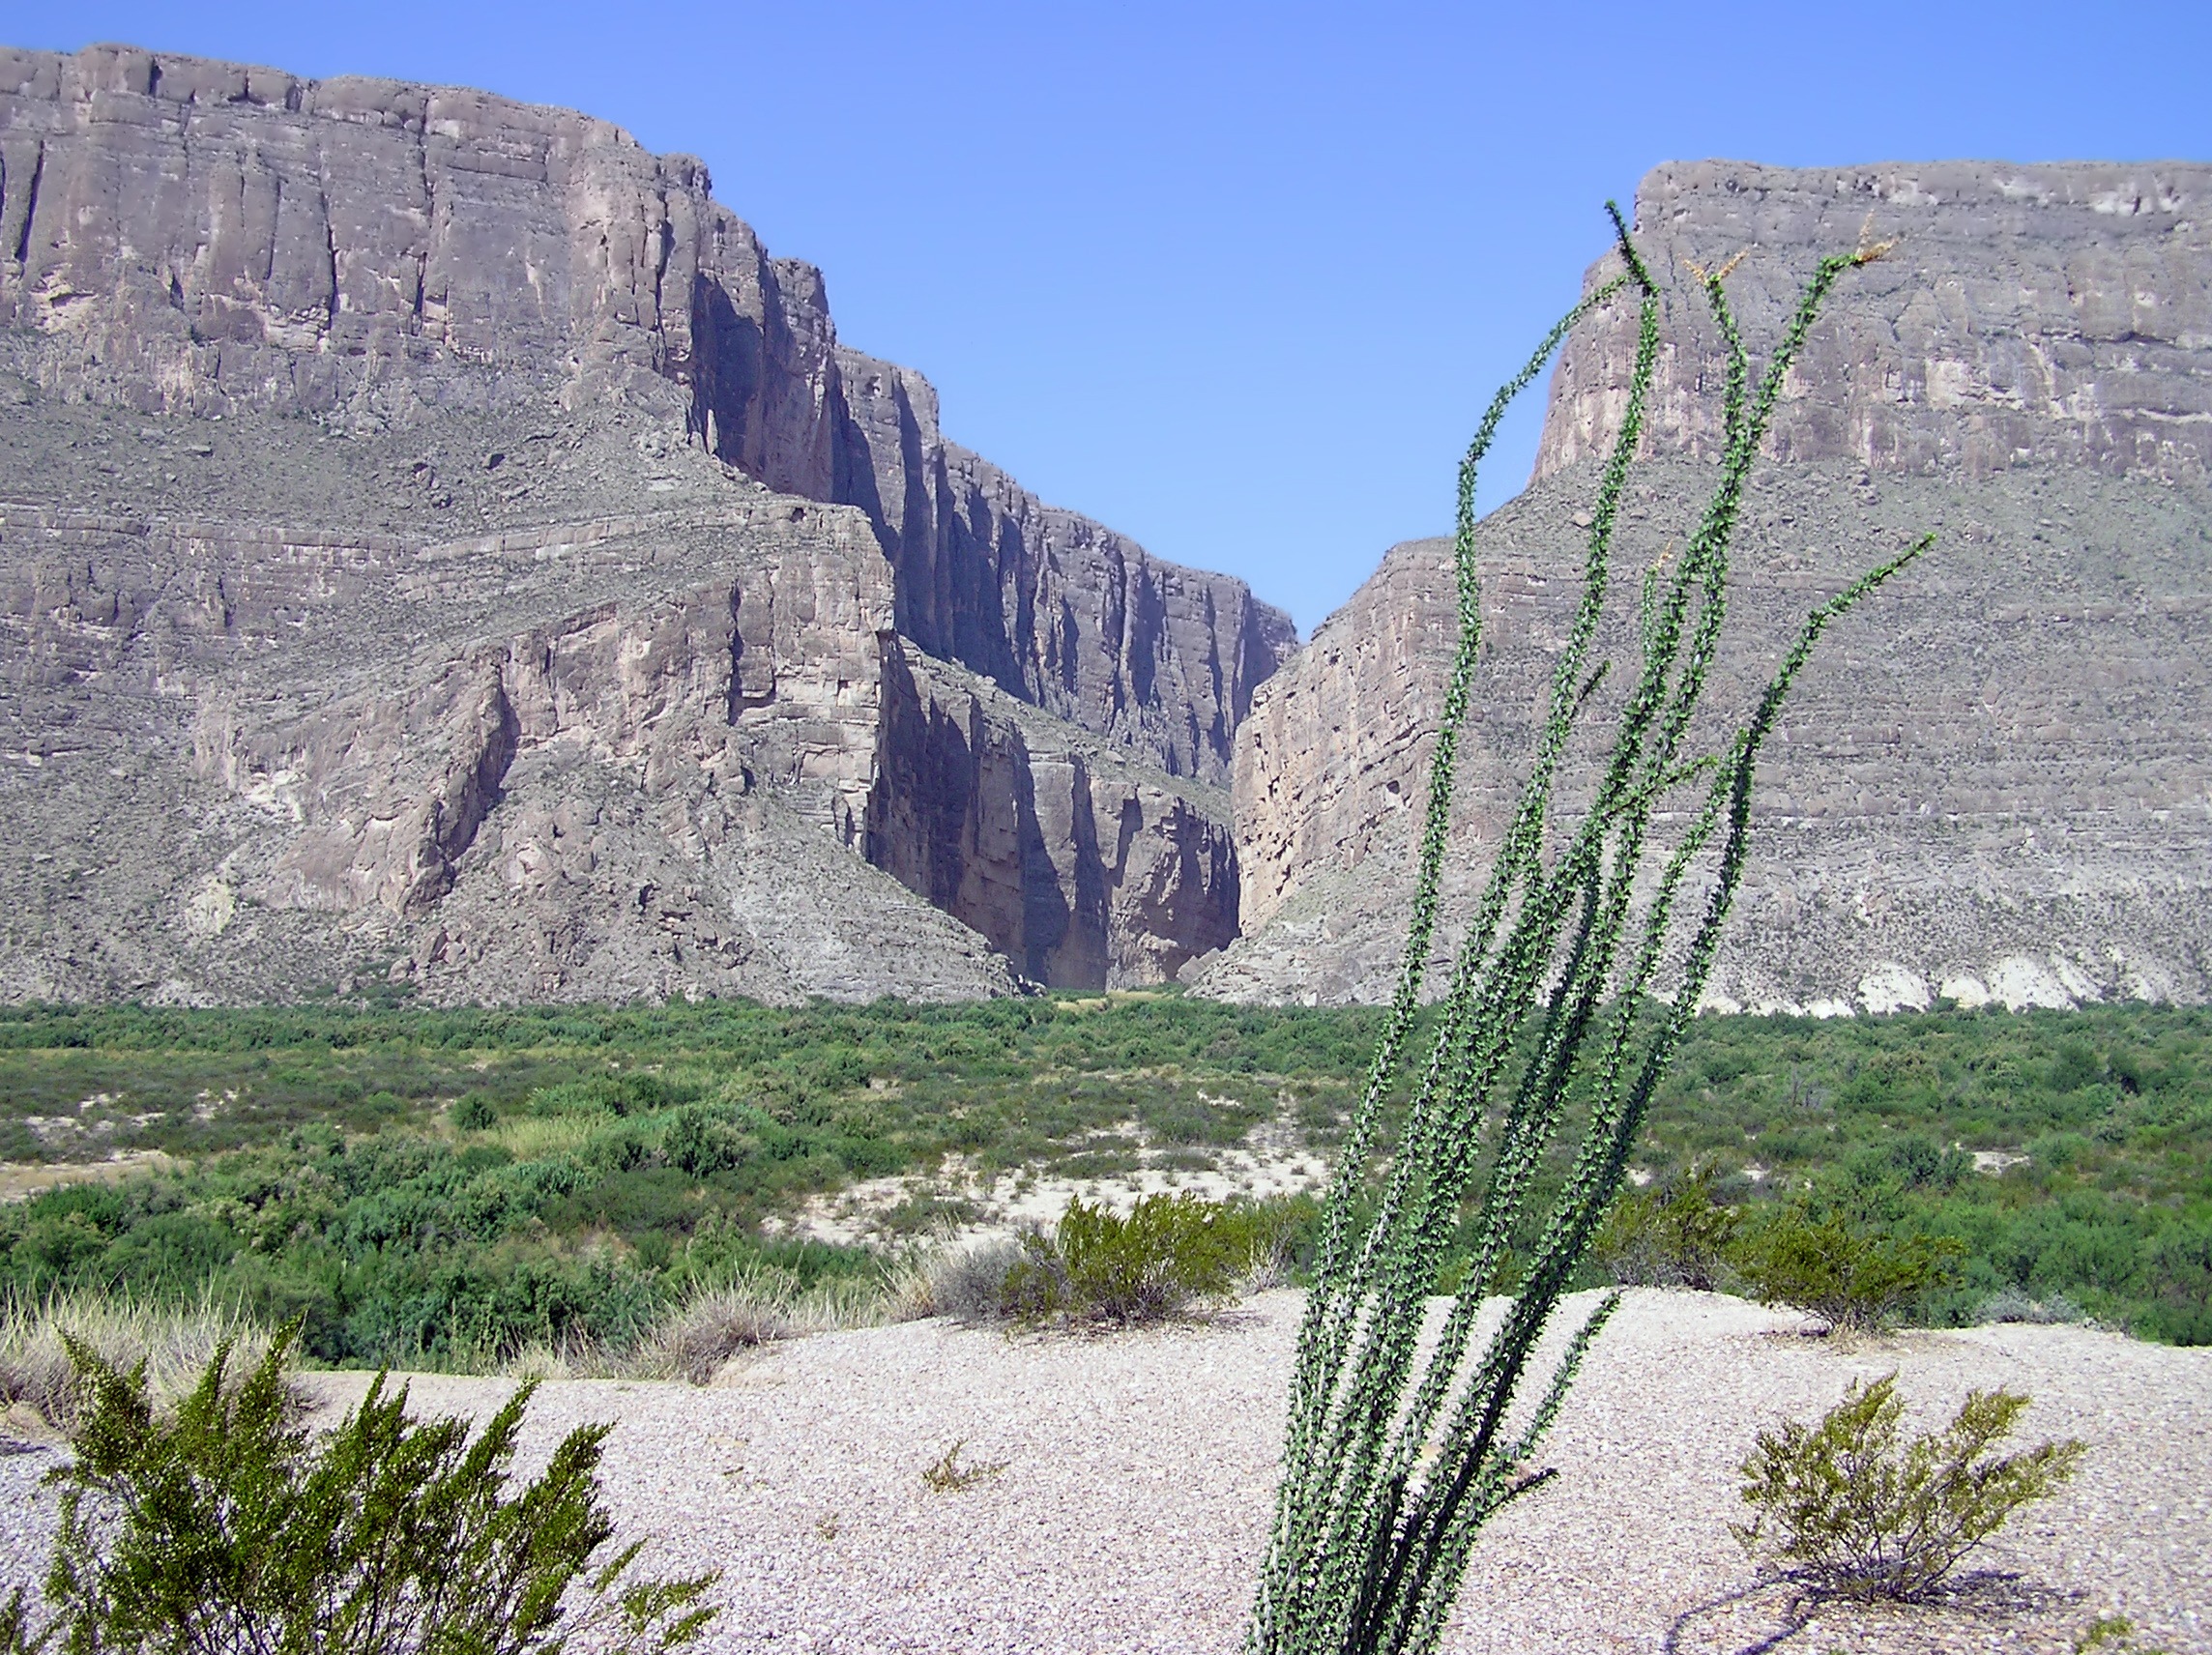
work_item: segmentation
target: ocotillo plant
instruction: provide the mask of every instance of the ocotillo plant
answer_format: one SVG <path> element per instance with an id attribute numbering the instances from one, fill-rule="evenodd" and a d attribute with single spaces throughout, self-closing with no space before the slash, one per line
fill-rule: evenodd
<path id="1" fill-rule="evenodd" d="M 1652 1094 L 1699 1001 L 1745 858 L 1755 762 L 1796 677 L 1824 627 L 1925 549 L 1926 539 L 1813 611 L 1732 740 L 1703 755 L 1689 741 L 1725 615 L 1731 548 L 1747 481 L 1789 367 L 1836 278 L 1887 249 L 1869 246 L 1819 263 L 1756 387 L 1720 272 L 1696 272 L 1728 351 L 1719 479 L 1678 560 L 1646 570 L 1626 691 L 1588 809 L 1571 828 L 1556 824 L 1552 791 L 1560 763 L 1612 661 L 1592 659 L 1611 579 L 1615 520 L 1642 429 L 1659 344 L 1659 293 L 1617 208 L 1610 204 L 1621 272 L 1570 310 L 1491 405 L 1460 468 L 1455 548 L 1459 638 L 1437 737 L 1407 944 L 1394 999 L 1336 1165 L 1296 1356 L 1277 1509 L 1246 1646 L 1256 1655 L 1385 1655 L 1433 1649 L 1457 1594 L 1477 1530 L 1497 1510 L 1545 1478 L 1527 1464 L 1617 1297 L 1608 1296 L 1567 1340 L 1529 1405 L 1516 1410 L 1543 1334 L 1621 1181 Z M 1458 948 L 1426 1060 L 1411 1082 L 1393 1155 L 1371 1184 L 1377 1128 L 1397 1091 L 1438 924 L 1458 744 L 1472 687 L 1480 624 L 1473 508 L 1476 471 L 1505 410 L 1583 317 L 1629 294 L 1641 303 L 1637 353 L 1620 425 L 1598 479 L 1580 602 L 1555 671 L 1528 781 Z M 1564 1132 L 1574 1089 L 1581 1135 L 1562 1187 L 1544 1215 L 1517 1290 L 1481 1340 L 1480 1294 L 1504 1263 L 1547 1153 Z M 1470 1210 L 1473 1240 L 1461 1290 L 1425 1354 L 1420 1333 L 1446 1247 Z M 1664 799 L 1691 785 L 1703 795 L 1671 846 L 1655 842 L 1651 824 Z"/>

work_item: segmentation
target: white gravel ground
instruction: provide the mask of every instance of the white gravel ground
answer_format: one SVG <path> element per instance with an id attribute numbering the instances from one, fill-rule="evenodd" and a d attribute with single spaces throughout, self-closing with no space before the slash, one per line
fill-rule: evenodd
<path id="1" fill-rule="evenodd" d="M 2068 1651 L 2096 1615 L 2128 1614 L 2143 1646 L 2212 1655 L 2212 1350 L 2167 1349 L 2080 1328 L 2017 1326 L 1909 1335 L 1848 1349 L 1797 1335 L 1794 1320 L 1717 1295 L 1635 1292 L 1596 1348 L 1542 1458 L 1559 1477 L 1503 1516 L 1482 1542 L 1447 1648 L 1519 1655 L 1613 1650 L 1712 1652 Z M 655 1568 L 723 1570 L 713 1646 L 737 1651 L 905 1652 L 1227 1651 L 1236 1648 L 1269 1504 L 1297 1295 L 1277 1292 L 1212 1324 L 1108 1337 L 1008 1337 L 935 1321 L 799 1340 L 732 1365 L 713 1387 L 611 1382 L 549 1383 L 531 1413 L 534 1449 L 584 1420 L 616 1419 L 604 1472 L 610 1502 L 626 1532 L 653 1532 Z M 2079 1482 L 1976 1554 L 1978 1576 L 1942 1608 L 1881 1611 L 1798 1607 L 1788 1585 L 1761 1585 L 1730 1537 L 1734 1467 L 1759 1426 L 1832 1406 L 1848 1378 L 1896 1370 L 1922 1425 L 1974 1388 L 2002 1384 L 2034 1396 L 2022 1438 L 2079 1435 L 2092 1450 Z M 0 1580 L 36 1578 L 52 1500 L 32 1486 L 45 1454 L 0 1459 Z M 494 1381 L 422 1378 L 413 1389 L 419 1410 L 487 1410 L 509 1388 Z M 959 1493 L 932 1492 L 920 1472 L 961 1438 L 963 1461 L 1005 1466 Z M 362 1375 L 313 1380 L 334 1403 L 359 1395 Z"/>

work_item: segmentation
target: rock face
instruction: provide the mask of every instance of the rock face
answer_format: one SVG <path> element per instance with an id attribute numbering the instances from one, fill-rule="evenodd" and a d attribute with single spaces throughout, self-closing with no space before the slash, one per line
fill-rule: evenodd
<path id="1" fill-rule="evenodd" d="M 1981 478 L 2023 467 L 2088 468 L 2112 476 L 2201 480 L 2212 455 L 2212 165 L 2199 163 L 2007 165 L 1967 161 L 1807 171 L 1705 161 L 1659 167 L 1639 188 L 1636 219 L 1647 261 L 1671 293 L 1648 428 L 1655 451 L 1715 452 L 1723 359 L 1709 314 L 1686 274 L 1743 255 L 1728 285 L 1748 338 L 1776 337 L 1816 257 L 1869 242 L 1893 242 L 1889 256 L 1849 276 L 1800 357 L 1769 438 L 1773 456 L 1787 460 L 1847 459 L 1883 472 Z M 1635 312 L 1618 305 L 1571 339 L 1555 373 L 1535 474 L 1539 479 L 1602 450 L 1616 429 L 1634 350 Z"/>
<path id="2" fill-rule="evenodd" d="M 836 498 L 866 509 L 897 572 L 899 631 L 925 651 L 965 665 L 1022 700 L 1048 710 L 1180 777 L 1226 783 L 1236 729 L 1250 708 L 1252 694 L 1297 642 L 1286 615 L 1255 600 L 1240 581 L 1160 563 L 1116 533 L 1080 516 L 1046 507 L 988 461 L 946 442 L 938 430 L 936 392 L 911 370 L 839 351 Z"/>
<path id="3" fill-rule="evenodd" d="M 72 56 L 0 51 L 0 775 L 20 831 L 0 866 L 12 901 L 0 995 L 247 999 L 384 975 L 450 1000 L 736 992 L 772 996 L 995 993 L 1020 973 L 1069 985 L 1155 980 L 1235 934 L 1237 879 L 1223 795 L 1236 724 L 1295 634 L 1236 581 L 1163 565 L 1097 524 L 1049 508 L 942 436 L 926 381 L 839 347 L 818 272 L 767 254 L 689 158 L 654 158 L 607 123 L 463 91 L 283 73 L 103 46 Z"/>
<path id="4" fill-rule="evenodd" d="M 1710 705 L 1743 710 L 1805 610 L 1925 529 L 1937 533 L 1936 551 L 1828 635 L 1761 769 L 1753 857 L 1710 993 L 1719 1003 L 1838 1010 L 1960 1002 L 2053 1004 L 2114 995 L 2203 1000 L 2212 990 L 2212 705 L 2203 640 L 2212 633 L 2212 167 L 1928 167 L 1803 173 L 1713 164 L 1661 168 L 1638 195 L 1642 245 L 1671 286 L 1655 425 L 1626 505 L 1608 638 L 1626 641 L 1635 573 L 1682 540 L 1710 483 L 1719 364 L 1686 265 L 1715 266 L 1750 247 L 1729 283 L 1756 360 L 1817 259 L 1870 235 L 1898 240 L 1890 259 L 1844 278 L 1794 372 L 1738 538 L 1739 584 Z M 1394 547 L 1375 576 L 1254 699 L 1233 775 L 1246 936 L 1199 978 L 1209 993 L 1340 1002 L 1386 998 L 1401 949 L 1412 846 L 1453 626 L 1446 541 Z M 1576 597 L 1596 449 L 1615 427 L 1633 314 L 1623 305 L 1577 333 L 1555 375 L 1535 482 L 1481 526 L 1486 656 L 1462 773 L 1447 913 L 1463 913 L 1519 788 L 1538 705 Z"/>
<path id="5" fill-rule="evenodd" d="M 867 820 L 868 858 L 984 934 L 1026 975 L 1039 982 L 1131 984 L 1172 979 L 1187 960 L 1227 945 L 1238 932 L 1238 878 L 1228 798 L 1215 790 L 1132 764 L 1087 733 L 1037 712 L 955 668 L 904 645 L 887 679 L 888 761 L 878 778 Z"/>
<path id="6" fill-rule="evenodd" d="M 1161 565 L 1102 526 L 1047 508 L 988 463 L 945 442 L 926 380 L 838 347 L 820 273 L 800 262 L 770 258 L 748 227 L 711 198 L 707 168 L 692 158 L 652 156 L 608 123 L 466 91 L 364 79 L 303 82 L 281 73 L 101 46 L 73 56 L 0 52 L 0 323 L 34 329 L 48 343 L 38 369 L 45 387 L 152 411 L 216 413 L 248 407 L 400 423 L 447 409 L 576 409 L 611 400 L 675 410 L 713 454 L 778 491 L 866 508 L 899 576 L 898 620 L 913 641 L 1180 774 L 1225 780 L 1235 724 L 1295 634 L 1236 581 Z"/>

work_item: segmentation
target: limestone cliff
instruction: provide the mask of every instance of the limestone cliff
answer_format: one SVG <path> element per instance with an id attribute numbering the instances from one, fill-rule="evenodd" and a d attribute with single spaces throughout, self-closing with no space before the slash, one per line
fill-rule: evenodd
<path id="1" fill-rule="evenodd" d="M 1976 479 L 2025 467 L 2076 468 L 2166 480 L 2202 479 L 2212 451 L 2212 166 L 2199 162 L 2015 165 L 1967 161 L 1801 170 L 1712 161 L 1661 166 L 1639 187 L 1636 219 L 1646 258 L 1669 290 L 1666 334 L 1647 427 L 1653 450 L 1711 454 L 1719 425 L 1720 343 L 1686 270 L 1742 257 L 1729 277 L 1732 299 L 1751 338 L 1772 338 L 1786 320 L 1813 257 L 1876 240 L 1894 244 L 1885 259 L 1852 274 L 1800 357 L 1769 438 L 1772 455 L 1785 460 L 1846 459 L 1881 471 Z M 1555 372 L 1535 474 L 1540 479 L 1603 449 L 1616 427 L 1634 346 L 1634 311 L 1619 306 L 1576 333 Z"/>
<path id="2" fill-rule="evenodd" d="M 386 974 L 450 1000 L 745 991 L 772 996 L 997 993 L 1019 972 L 1074 985 L 1156 979 L 1235 931 L 1235 859 L 1221 795 L 1237 722 L 1295 634 L 1237 582 L 1162 564 L 1099 525 L 1047 507 L 941 434 L 926 381 L 840 348 L 817 271 L 769 255 L 688 157 L 654 157 L 607 123 L 468 91 L 284 73 L 103 46 L 71 56 L 0 50 L 0 780 L 20 829 L 0 866 L 11 898 L 0 994 L 245 999 Z M 1012 836 L 1024 899 L 1009 925 L 987 847 Z M 1028 793 L 983 785 L 977 755 L 1020 750 Z M 967 744 L 931 738 L 932 719 L 962 721 Z"/>
<path id="3" fill-rule="evenodd" d="M 1083 517 L 1047 507 L 989 462 L 946 441 L 938 428 L 936 392 L 911 370 L 839 351 L 838 498 L 866 508 L 898 573 L 899 631 L 929 653 L 965 665 L 1009 693 L 1058 714 L 1180 777 L 1226 783 L 1235 733 L 1257 688 L 1297 641 L 1286 615 L 1255 599 L 1241 581 L 1161 563 L 1125 538 Z"/>
<path id="4" fill-rule="evenodd" d="M 1937 532 L 1936 551 L 1825 640 L 1761 769 L 1754 857 L 1711 993 L 1722 1003 L 1877 1010 L 1952 997 L 2044 1004 L 2111 995 L 2203 999 L 2212 989 L 2212 744 L 2204 640 L 2212 626 L 2212 168 L 1925 166 L 1798 173 L 1716 163 L 1660 168 L 1639 192 L 1638 231 L 1670 292 L 1649 462 L 1631 487 L 1620 540 L 1623 570 L 1638 571 L 1686 536 L 1706 488 L 1719 375 L 1703 312 L 1683 273 L 1747 253 L 1729 280 L 1756 357 L 1817 258 L 1870 236 L 1898 242 L 1890 257 L 1840 284 L 1794 374 L 1739 537 L 1740 584 L 1715 682 L 1715 707 L 1742 706 L 1802 611 L 1923 529 Z M 1257 696 L 1239 737 L 1234 785 L 1246 937 L 1203 974 L 1209 991 L 1246 997 L 1371 1000 L 1387 995 L 1403 931 L 1409 866 L 1452 628 L 1446 543 L 1405 544 Z M 1480 527 L 1486 640 L 1449 884 L 1456 907 L 1480 876 L 1529 751 L 1534 711 L 1577 593 L 1594 450 L 1615 429 L 1633 312 L 1623 305 L 1578 331 L 1554 377 L 1535 482 Z M 1614 605 L 1608 636 L 1626 637 L 1625 604 Z"/>
<path id="5" fill-rule="evenodd" d="M 314 414 L 344 423 L 420 421 L 443 410 L 573 410 L 612 401 L 675 412 L 708 451 L 778 491 L 867 508 L 899 575 L 899 623 L 914 641 L 1179 774 L 1225 780 L 1235 722 L 1295 637 L 1287 620 L 1233 580 L 1161 565 L 1101 525 L 1049 508 L 938 431 L 935 394 L 918 374 L 839 349 L 820 272 L 767 253 L 748 226 L 713 199 L 707 168 L 691 157 L 654 157 L 609 123 L 469 91 L 358 78 L 325 81 L 121 47 L 95 47 L 72 57 L 0 50 L 0 320 L 38 334 L 35 378 L 46 388 L 153 411 L 209 414 L 247 407 Z"/>
<path id="6" fill-rule="evenodd" d="M 1229 802 L 1212 789 L 1133 765 L 1100 740 L 904 645 L 887 679 L 886 718 L 891 732 L 867 821 L 869 858 L 981 933 L 1033 981 L 1124 986 L 1172 979 L 1187 960 L 1225 946 L 1237 935 L 1238 883 Z"/>

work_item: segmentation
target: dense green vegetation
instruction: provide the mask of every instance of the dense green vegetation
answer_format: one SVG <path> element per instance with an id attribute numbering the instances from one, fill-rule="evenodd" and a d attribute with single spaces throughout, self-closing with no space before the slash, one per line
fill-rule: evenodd
<path id="1" fill-rule="evenodd" d="M 95 1161 L 117 1151 L 166 1150 L 172 1163 L 0 1206 L 0 1284 L 22 1293 L 79 1287 L 194 1295 L 210 1284 L 275 1320 L 304 1314 L 309 1352 L 331 1362 L 470 1363 L 537 1340 L 626 1339 L 678 1293 L 767 1263 L 810 1279 L 871 1268 L 860 1252 L 764 1238 L 760 1222 L 863 1177 L 934 1173 L 950 1153 L 982 1170 L 1032 1168 L 1079 1177 L 1148 1164 L 1201 1169 L 1269 1121 L 1325 1148 L 1355 1088 L 1376 1031 L 1373 1012 L 1234 1006 L 1161 995 L 781 1010 L 733 1002 L 605 1010 L 16 1010 L 0 1013 L 0 1154 L 16 1163 Z M 2212 1011 L 2126 1005 L 2064 1013 L 1957 1012 L 1828 1022 L 1751 1016 L 1699 1019 L 1653 1111 L 1639 1167 L 1658 1190 L 1703 1165 L 1721 1201 L 1758 1210 L 1784 1195 L 1894 1233 L 1955 1236 L 1964 1246 L 1958 1283 L 1917 1309 L 1938 1322 L 1969 1319 L 1999 1290 L 2070 1297 L 2090 1313 L 2155 1338 L 2212 1342 Z M 963 1213 L 961 1193 L 919 1191 L 885 1219 L 894 1234 Z"/>

